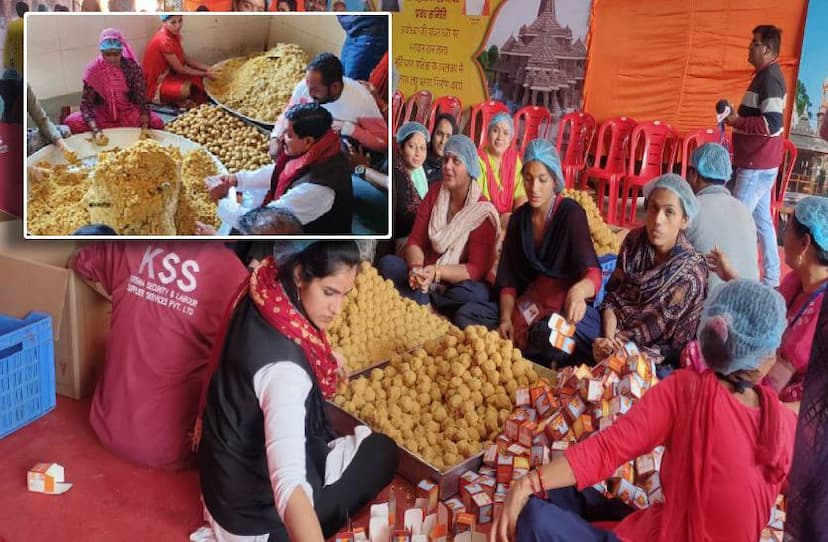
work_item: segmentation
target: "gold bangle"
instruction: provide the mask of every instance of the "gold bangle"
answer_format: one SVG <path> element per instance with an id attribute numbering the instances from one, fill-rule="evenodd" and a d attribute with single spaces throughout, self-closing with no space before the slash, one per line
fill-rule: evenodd
<path id="1" fill-rule="evenodd" d="M 439 266 L 435 264 L 435 277 L 434 281 L 436 282 L 440 282 L 440 270 Z"/>

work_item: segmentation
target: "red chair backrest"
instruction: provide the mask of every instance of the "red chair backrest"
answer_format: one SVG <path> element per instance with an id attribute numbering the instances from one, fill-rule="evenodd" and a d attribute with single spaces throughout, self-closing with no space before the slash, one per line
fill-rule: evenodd
<path id="1" fill-rule="evenodd" d="M 790 181 L 796 161 L 798 151 L 795 145 L 788 139 L 784 139 L 783 144 L 783 161 L 779 168 L 778 176 L 774 192 L 774 204 L 780 205 L 784 200 L 784 196 Z"/>
<path id="2" fill-rule="evenodd" d="M 403 93 L 399 90 L 396 90 L 392 97 L 391 112 L 392 130 L 395 135 L 399 127 L 405 105 L 405 98 Z"/>
<path id="3" fill-rule="evenodd" d="M 631 134 L 637 124 L 633 119 L 621 116 L 609 119 L 602 123 L 598 131 L 596 151 L 594 157 L 594 166 L 608 173 L 622 173 L 626 172 L 627 151 Z M 606 162 L 601 166 L 602 160 Z"/>
<path id="4" fill-rule="evenodd" d="M 478 148 L 483 148 L 487 142 L 487 126 L 492 117 L 501 112 L 509 113 L 507 106 L 501 102 L 492 100 L 475 105 L 471 108 L 469 137 L 474 141 Z"/>
<path id="5" fill-rule="evenodd" d="M 413 121 L 425 124 L 429 113 L 432 100 L 432 95 L 430 91 L 426 90 L 420 90 L 408 98 L 404 108 L 404 112 L 400 121 L 400 124 Z"/>
<path id="6" fill-rule="evenodd" d="M 596 121 L 590 114 L 582 112 L 573 112 L 565 115 L 561 118 L 558 125 L 556 146 L 561 158 L 562 165 L 579 167 L 585 164 L 587 153 L 591 146 L 596 128 Z"/>
<path id="7" fill-rule="evenodd" d="M 707 143 L 720 143 L 720 134 L 717 129 L 709 128 L 691 131 L 687 133 L 682 141 L 681 156 L 676 158 L 681 158 L 681 169 L 680 174 L 683 178 L 687 179 L 687 169 L 691 161 L 693 152 L 699 147 Z"/>
<path id="8" fill-rule="evenodd" d="M 455 119 L 455 123 L 459 122 L 463 107 L 462 102 L 458 97 L 447 95 L 449 96 L 441 96 L 432 102 L 430 111 L 426 125 L 429 132 L 433 132 L 436 116 L 444 113 L 452 115 Z"/>
<path id="9" fill-rule="evenodd" d="M 552 116 L 550 112 L 546 107 L 536 106 L 525 106 L 518 110 L 514 115 L 513 120 L 515 128 L 514 143 L 518 151 L 520 156 L 522 156 L 526 147 L 531 140 L 538 138 L 546 138 L 551 127 L 552 123 Z"/>
<path id="10" fill-rule="evenodd" d="M 649 178 L 654 178 L 664 173 L 672 171 L 678 146 L 678 136 L 675 130 L 666 122 L 655 120 L 657 121 L 647 121 L 637 125 L 631 135 L 627 175 Z"/>

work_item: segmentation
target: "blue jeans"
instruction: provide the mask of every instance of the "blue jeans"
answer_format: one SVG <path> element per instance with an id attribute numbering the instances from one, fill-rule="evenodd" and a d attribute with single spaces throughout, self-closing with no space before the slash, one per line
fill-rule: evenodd
<path id="1" fill-rule="evenodd" d="M 345 76 L 355 80 L 368 81 L 371 72 L 376 66 L 388 48 L 388 41 L 387 34 L 381 35 L 370 35 L 366 34 L 353 37 L 346 37 L 342 47 L 340 56 Z"/>
<path id="2" fill-rule="evenodd" d="M 612 532 L 593 526 L 589 522 L 606 521 L 620 521 L 634 510 L 616 499 L 608 499 L 590 487 L 579 493 L 573 486 L 548 492 L 547 500 L 531 497 L 518 517 L 516 533 L 516 542 L 620 542 Z"/>
<path id="3" fill-rule="evenodd" d="M 780 279 L 780 262 L 776 232 L 772 221 L 771 212 L 772 195 L 777 177 L 778 168 L 757 170 L 738 168 L 733 189 L 733 196 L 743 202 L 752 213 L 756 224 L 758 237 L 762 254 L 762 283 L 774 287 L 778 286 Z"/>

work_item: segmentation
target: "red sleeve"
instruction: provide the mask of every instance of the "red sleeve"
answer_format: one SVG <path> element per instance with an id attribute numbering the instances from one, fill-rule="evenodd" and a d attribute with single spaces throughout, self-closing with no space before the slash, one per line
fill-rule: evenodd
<path id="1" fill-rule="evenodd" d="M 174 38 L 164 35 L 159 40 L 159 49 L 162 54 L 176 54 L 177 50 L 176 43 L 174 43 Z"/>
<path id="2" fill-rule="evenodd" d="M 501 288 L 500 294 L 501 296 L 506 295 L 510 295 L 516 299 L 517 299 L 517 292 L 516 288 L 511 287 L 507 287 L 502 289 Z"/>
<path id="3" fill-rule="evenodd" d="M 679 404 L 686 408 L 680 397 L 688 379 L 701 377 L 686 371 L 679 370 L 649 390 L 626 414 L 619 416 L 614 424 L 566 451 L 565 456 L 574 472 L 578 488 L 583 489 L 608 478 L 620 465 L 651 451 L 658 446 L 666 443 L 673 425 Z"/>
<path id="4" fill-rule="evenodd" d="M 432 210 L 440 190 L 442 183 L 434 183 L 430 188 L 424 200 L 422 201 L 417 210 L 413 227 L 405 246 L 415 246 L 420 248 L 424 253 L 428 252 L 428 248 L 430 244 L 428 237 L 428 225 Z"/>
<path id="5" fill-rule="evenodd" d="M 359 118 L 351 136 L 358 141 L 361 145 L 370 150 L 375 151 L 386 152 L 388 145 L 388 126 L 383 118 Z"/>
<path id="6" fill-rule="evenodd" d="M 595 289 L 595 295 L 597 295 L 600 290 L 602 283 L 602 272 L 600 268 L 591 267 L 587 269 L 582 279 L 589 279 L 593 284 Z"/>
<path id="7" fill-rule="evenodd" d="M 478 281 L 483 280 L 491 269 L 494 263 L 494 254 L 497 232 L 495 227 L 490 220 L 486 220 L 471 233 L 468 242 L 468 259 L 466 265 L 470 280 Z"/>
<path id="8" fill-rule="evenodd" d="M 72 262 L 72 269 L 87 280 L 98 283 L 112 296 L 116 279 L 116 261 L 122 254 L 124 248 L 122 243 L 114 242 L 97 242 L 78 250 Z"/>

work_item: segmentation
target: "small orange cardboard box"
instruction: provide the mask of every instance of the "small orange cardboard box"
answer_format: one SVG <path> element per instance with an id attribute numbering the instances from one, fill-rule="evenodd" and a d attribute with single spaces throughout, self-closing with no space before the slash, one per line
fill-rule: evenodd
<path id="1" fill-rule="evenodd" d="M 71 488 L 73 484 L 64 482 L 64 467 L 56 463 L 38 463 L 29 470 L 27 476 L 28 491 L 34 492 L 55 495 L 63 494 Z"/>

